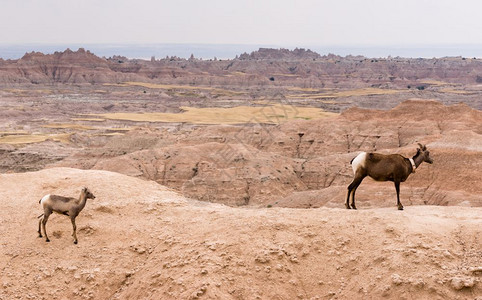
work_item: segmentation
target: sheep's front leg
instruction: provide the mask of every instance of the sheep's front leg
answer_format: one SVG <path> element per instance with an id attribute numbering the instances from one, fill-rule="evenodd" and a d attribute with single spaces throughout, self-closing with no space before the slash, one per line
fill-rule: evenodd
<path id="1" fill-rule="evenodd" d="M 72 235 L 74 239 L 74 244 L 77 244 L 78 242 L 76 234 L 76 228 L 75 217 L 72 217 L 71 220 L 73 228 L 73 232 Z"/>

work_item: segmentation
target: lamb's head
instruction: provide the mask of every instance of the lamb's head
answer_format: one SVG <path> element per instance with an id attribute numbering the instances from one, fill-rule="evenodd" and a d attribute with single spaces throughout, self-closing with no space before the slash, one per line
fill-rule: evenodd
<path id="1" fill-rule="evenodd" d="M 419 147 L 417 150 L 417 155 L 420 155 L 423 159 L 423 161 L 428 163 L 431 164 L 433 163 L 433 159 L 430 157 L 430 153 L 426 147 L 426 146 L 419 143 L 418 142 Z"/>
<path id="2" fill-rule="evenodd" d="M 86 197 L 86 199 L 94 199 L 96 198 L 87 187 L 84 187 L 82 190 L 82 194 L 83 192 Z"/>

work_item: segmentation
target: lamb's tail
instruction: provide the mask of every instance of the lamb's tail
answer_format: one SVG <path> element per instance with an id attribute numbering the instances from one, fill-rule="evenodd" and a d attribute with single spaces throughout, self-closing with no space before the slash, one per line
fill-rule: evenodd
<path id="1" fill-rule="evenodd" d="M 37 217 L 38 218 L 42 218 L 40 217 L 44 216 L 44 213 L 42 213 L 42 214 Z M 40 204 L 43 198 L 42 197 L 39 201 L 39 205 Z"/>

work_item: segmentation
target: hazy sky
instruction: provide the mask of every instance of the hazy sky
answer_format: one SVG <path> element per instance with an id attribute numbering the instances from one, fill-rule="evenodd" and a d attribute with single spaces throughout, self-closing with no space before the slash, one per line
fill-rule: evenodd
<path id="1" fill-rule="evenodd" d="M 482 44 L 482 1 L 472 0 L 364 0 L 212 0 L 61 0 L 0 0 L 0 43 L 7 44 L 33 43 L 179 43 L 266 44 L 285 46 L 330 45 L 379 45 L 383 46 L 398 45 L 455 44 Z"/>

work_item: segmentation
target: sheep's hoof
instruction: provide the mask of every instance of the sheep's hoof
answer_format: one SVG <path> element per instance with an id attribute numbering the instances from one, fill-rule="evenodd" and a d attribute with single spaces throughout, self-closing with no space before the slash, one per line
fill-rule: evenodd
<path id="1" fill-rule="evenodd" d="M 76 240 L 75 239 L 74 244 L 77 244 L 79 242 Z"/>
<path id="2" fill-rule="evenodd" d="M 398 210 L 403 210 L 404 209 L 403 206 L 398 206 Z"/>
<path id="3" fill-rule="evenodd" d="M 38 237 L 41 238 L 43 237 L 40 233 Z"/>
<path id="4" fill-rule="evenodd" d="M 355 205 L 351 205 L 352 209 L 356 210 L 357 209 Z"/>
<path id="5" fill-rule="evenodd" d="M 347 204 L 345 204 L 346 209 L 351 209 L 351 207 Z"/>
<path id="6" fill-rule="evenodd" d="M 46 242 L 50 242 L 50 240 L 48 239 L 46 239 Z"/>

